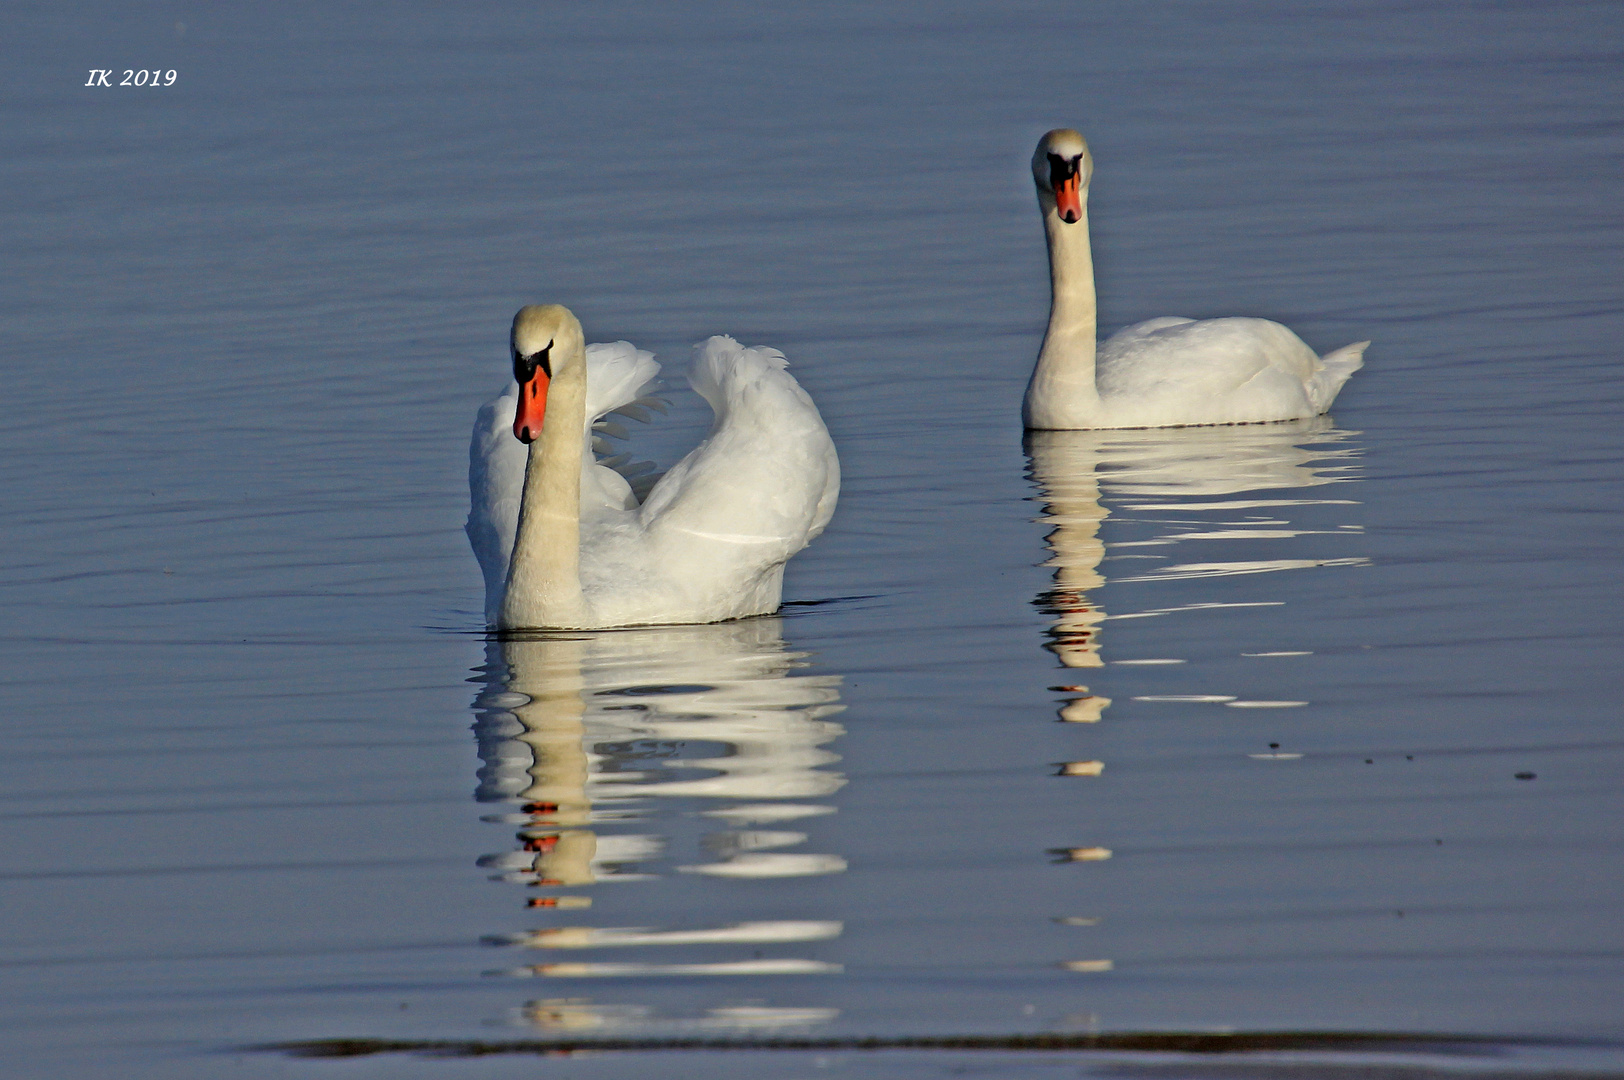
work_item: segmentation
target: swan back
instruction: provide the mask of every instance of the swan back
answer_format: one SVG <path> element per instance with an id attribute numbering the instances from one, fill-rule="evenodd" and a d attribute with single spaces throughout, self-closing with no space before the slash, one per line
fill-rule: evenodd
<path id="1" fill-rule="evenodd" d="M 1349 376 L 1362 365 L 1363 343 L 1353 344 L 1321 358 L 1287 327 L 1269 320 L 1244 316 L 1199 320 L 1163 316 L 1124 328 L 1100 345 L 1096 370 L 1099 398 L 1114 422 L 1095 426 L 1148 427 L 1238 423 L 1305 418 L 1325 411 Z"/>

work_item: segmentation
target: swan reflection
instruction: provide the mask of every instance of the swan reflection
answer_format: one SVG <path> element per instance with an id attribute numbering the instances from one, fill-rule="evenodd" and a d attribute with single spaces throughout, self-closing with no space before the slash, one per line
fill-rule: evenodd
<path id="1" fill-rule="evenodd" d="M 1350 441 L 1354 433 L 1336 430 L 1327 418 L 1263 425 L 1142 430 L 1028 432 L 1029 470 L 1043 504 L 1053 582 L 1035 601 L 1052 619 L 1043 644 L 1068 672 L 1103 667 L 1101 630 L 1110 620 L 1155 618 L 1216 609 L 1278 607 L 1284 601 L 1246 597 L 1220 602 L 1193 598 L 1186 581 L 1365 563 L 1364 558 L 1204 558 L 1205 552 L 1253 555 L 1244 545 L 1262 541 L 1268 556 L 1281 541 L 1358 533 L 1357 524 L 1309 527 L 1299 519 L 1328 517 L 1323 507 L 1356 506 L 1356 500 L 1333 497 L 1332 485 L 1355 478 L 1357 450 Z M 1179 582 L 1156 592 L 1157 606 L 1110 615 L 1098 598 L 1108 579 L 1102 567 L 1109 560 L 1122 569 L 1110 576 L 1109 584 Z M 1243 700 L 1230 693 L 1144 693 L 1131 700 L 1180 706 L 1276 709 L 1307 705 L 1305 701 Z M 1064 696 L 1059 717 L 1068 722 L 1097 723 L 1112 700 L 1069 681 L 1050 689 Z M 1127 681 L 1186 661 L 1176 656 L 1113 659 Z M 1058 864 L 1104 863 L 1114 852 L 1097 845 L 1048 849 Z M 1059 763 L 1055 775 L 1071 779 L 1104 775 L 1105 761 L 1082 760 Z M 1078 974 L 1111 973 L 1116 963 L 1110 958 L 1062 959 L 1060 969 Z M 1094 926 L 1100 918 L 1065 916 L 1063 925 Z M 1110 544 L 1100 535 L 1105 521 L 1116 515 Z M 1245 654 L 1253 656 L 1307 655 L 1303 650 Z M 1301 755 L 1269 754 L 1268 760 L 1288 760 Z"/>
<path id="2" fill-rule="evenodd" d="M 484 820 L 516 827 L 512 846 L 478 860 L 499 880 L 547 892 L 529 897 L 525 909 L 559 913 L 590 907 L 598 885 L 672 880 L 671 875 L 744 882 L 844 872 L 846 860 L 834 853 L 793 850 L 809 843 L 808 823 L 836 810 L 823 800 L 846 784 L 828 745 L 844 733 L 829 717 L 842 710 L 839 676 L 806 673 L 804 656 L 785 647 L 776 618 L 711 625 L 529 635 L 490 643 L 474 708 L 481 766 L 476 799 L 512 807 Z M 762 956 L 762 950 L 828 940 L 842 934 L 841 922 L 797 917 L 689 925 L 545 926 L 486 937 L 489 944 L 533 950 L 650 950 L 650 961 L 544 963 L 506 969 L 503 974 L 551 978 L 829 974 L 840 966 L 796 955 Z M 804 1026 L 819 1010 L 713 1010 L 704 1020 L 653 1020 L 641 1006 L 599 1006 L 571 999 L 568 1008 L 534 1005 L 523 1014 L 540 1025 L 690 1025 L 698 1028 Z M 663 924 L 678 902 L 663 894 L 647 908 Z M 683 946 L 682 964 L 657 962 L 659 950 Z M 692 959 L 694 948 L 720 950 L 724 955 Z"/>
<path id="3" fill-rule="evenodd" d="M 1112 543 L 1111 558 L 1165 563 L 1116 576 L 1119 583 L 1235 575 L 1318 566 L 1360 564 L 1364 559 L 1270 559 L 1168 563 L 1168 556 L 1152 550 L 1204 541 L 1277 540 L 1313 535 L 1338 535 L 1357 528 L 1311 529 L 1294 527 L 1284 516 L 1293 506 L 1357 504 L 1350 499 L 1257 497 L 1254 493 L 1314 488 L 1350 479 L 1358 450 L 1345 444 L 1353 433 L 1338 431 L 1324 416 L 1302 421 L 1263 425 L 1108 431 L 1035 431 L 1026 435 L 1031 474 L 1045 505 L 1041 521 L 1053 527 L 1046 539 L 1052 555 L 1045 565 L 1054 567 L 1054 586 L 1039 595 L 1037 605 L 1055 617 L 1045 644 L 1067 669 L 1100 667 L 1100 624 L 1110 617 L 1090 593 L 1107 582 L 1100 566 L 1108 555 L 1099 529 L 1111 512 L 1100 501 L 1108 492 L 1119 510 L 1139 515 L 1215 513 L 1240 516 L 1239 520 L 1137 518 L 1158 525 L 1157 536 Z M 1081 696 L 1067 703 L 1068 720 L 1097 720 L 1108 699 Z M 1188 604 L 1114 616 L 1118 618 L 1150 617 L 1183 610 L 1268 605 L 1276 602 Z M 1177 663 L 1171 659 L 1140 663 Z M 1215 498 L 1246 494 L 1248 498 Z"/>

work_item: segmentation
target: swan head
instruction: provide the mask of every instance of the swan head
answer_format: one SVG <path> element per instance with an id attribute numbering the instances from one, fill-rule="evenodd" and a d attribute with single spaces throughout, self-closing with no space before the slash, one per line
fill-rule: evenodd
<path id="1" fill-rule="evenodd" d="M 520 389 L 513 429 L 515 437 L 527 445 L 540 435 L 545 415 L 548 388 L 552 380 L 584 361 L 584 334 L 577 318 L 562 305 L 529 305 L 519 309 L 514 318 L 510 339 L 514 375 Z"/>
<path id="2" fill-rule="evenodd" d="M 1038 144 L 1032 160 L 1032 167 L 1041 207 L 1046 214 L 1052 206 L 1061 221 L 1071 225 L 1083 218 L 1083 204 L 1092 171 L 1092 161 L 1086 142 L 1077 131 L 1070 129 L 1054 129 L 1045 134 Z"/>

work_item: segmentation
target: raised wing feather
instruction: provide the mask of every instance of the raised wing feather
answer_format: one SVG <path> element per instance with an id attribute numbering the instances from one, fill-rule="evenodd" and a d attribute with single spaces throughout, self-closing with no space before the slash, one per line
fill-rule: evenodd
<path id="1" fill-rule="evenodd" d="M 835 449 L 813 401 L 787 371 L 788 362 L 780 351 L 765 347 L 745 348 L 731 337 L 718 335 L 699 345 L 689 375 L 690 384 L 711 406 L 716 417 L 708 437 L 669 472 L 650 494 L 641 515 L 648 528 L 657 524 L 702 533 L 768 539 L 792 546 L 785 559 L 825 529 L 839 491 L 839 467 Z"/>
<path id="2" fill-rule="evenodd" d="M 586 408 L 587 421 L 590 425 L 608 413 L 633 404 L 643 395 L 661 369 L 651 352 L 640 350 L 625 340 L 603 344 L 595 344 L 587 346 L 588 382 Z"/>
<path id="3" fill-rule="evenodd" d="M 783 355 L 771 348 L 744 348 L 730 337 L 716 336 L 697 346 L 689 383 L 709 402 L 716 416 L 708 437 L 655 484 L 632 521 L 595 536 L 590 566 L 583 547 L 582 582 L 610 591 L 665 596 L 672 610 L 703 611 L 753 610 L 741 598 L 760 593 L 764 611 L 776 606 L 782 565 L 823 530 L 832 515 L 839 488 L 839 465 L 833 444 L 814 403 L 789 373 Z M 642 579 L 640 589 L 624 590 L 626 581 Z"/>

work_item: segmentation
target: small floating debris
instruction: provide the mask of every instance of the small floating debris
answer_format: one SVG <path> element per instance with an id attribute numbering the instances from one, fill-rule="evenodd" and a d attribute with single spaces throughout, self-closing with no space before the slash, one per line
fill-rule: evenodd
<path id="1" fill-rule="evenodd" d="M 1104 766 L 1104 761 L 1092 760 L 1090 761 L 1079 761 L 1062 763 L 1058 775 L 1088 777 L 1098 776 L 1102 774 Z"/>
<path id="2" fill-rule="evenodd" d="M 1069 862 L 1103 861 L 1111 858 L 1113 854 L 1112 850 L 1105 847 L 1096 846 L 1075 848 L 1053 849 L 1052 853 L 1060 857 L 1060 861 Z"/>
<path id="3" fill-rule="evenodd" d="M 532 897 L 527 900 L 526 908 L 553 908 L 561 910 L 574 909 L 582 909 L 591 907 L 593 902 L 592 898 L 586 896 L 567 895 L 559 896 Z"/>
<path id="4" fill-rule="evenodd" d="M 1249 758 L 1257 760 L 1295 760 L 1300 759 L 1304 756 L 1302 753 L 1288 752 L 1273 752 L 1269 753 L 1255 753 L 1247 755 Z"/>
<path id="5" fill-rule="evenodd" d="M 1086 973 L 1108 972 L 1114 969 L 1114 961 L 1107 959 L 1089 960 L 1065 961 L 1059 965 L 1062 969 L 1073 972 Z"/>
<path id="6" fill-rule="evenodd" d="M 1310 702 L 1299 700 L 1233 700 L 1226 703 L 1226 707 L 1237 708 L 1286 708 L 1306 706 Z"/>
<path id="7" fill-rule="evenodd" d="M 1530 781 L 1536 779 L 1536 773 L 1529 771 L 1523 771 L 1514 774 L 1514 778 L 1520 781 Z"/>
<path id="8" fill-rule="evenodd" d="M 1060 925 L 1073 926 L 1094 926 L 1102 922 L 1102 917 L 1065 916 L 1054 918 L 1052 921 Z"/>
<path id="9" fill-rule="evenodd" d="M 1131 700 L 1143 702 L 1184 703 L 1224 703 L 1236 701 L 1235 695 L 1211 695 L 1193 694 L 1183 695 L 1171 694 L 1169 695 L 1148 695 L 1136 696 Z"/>

